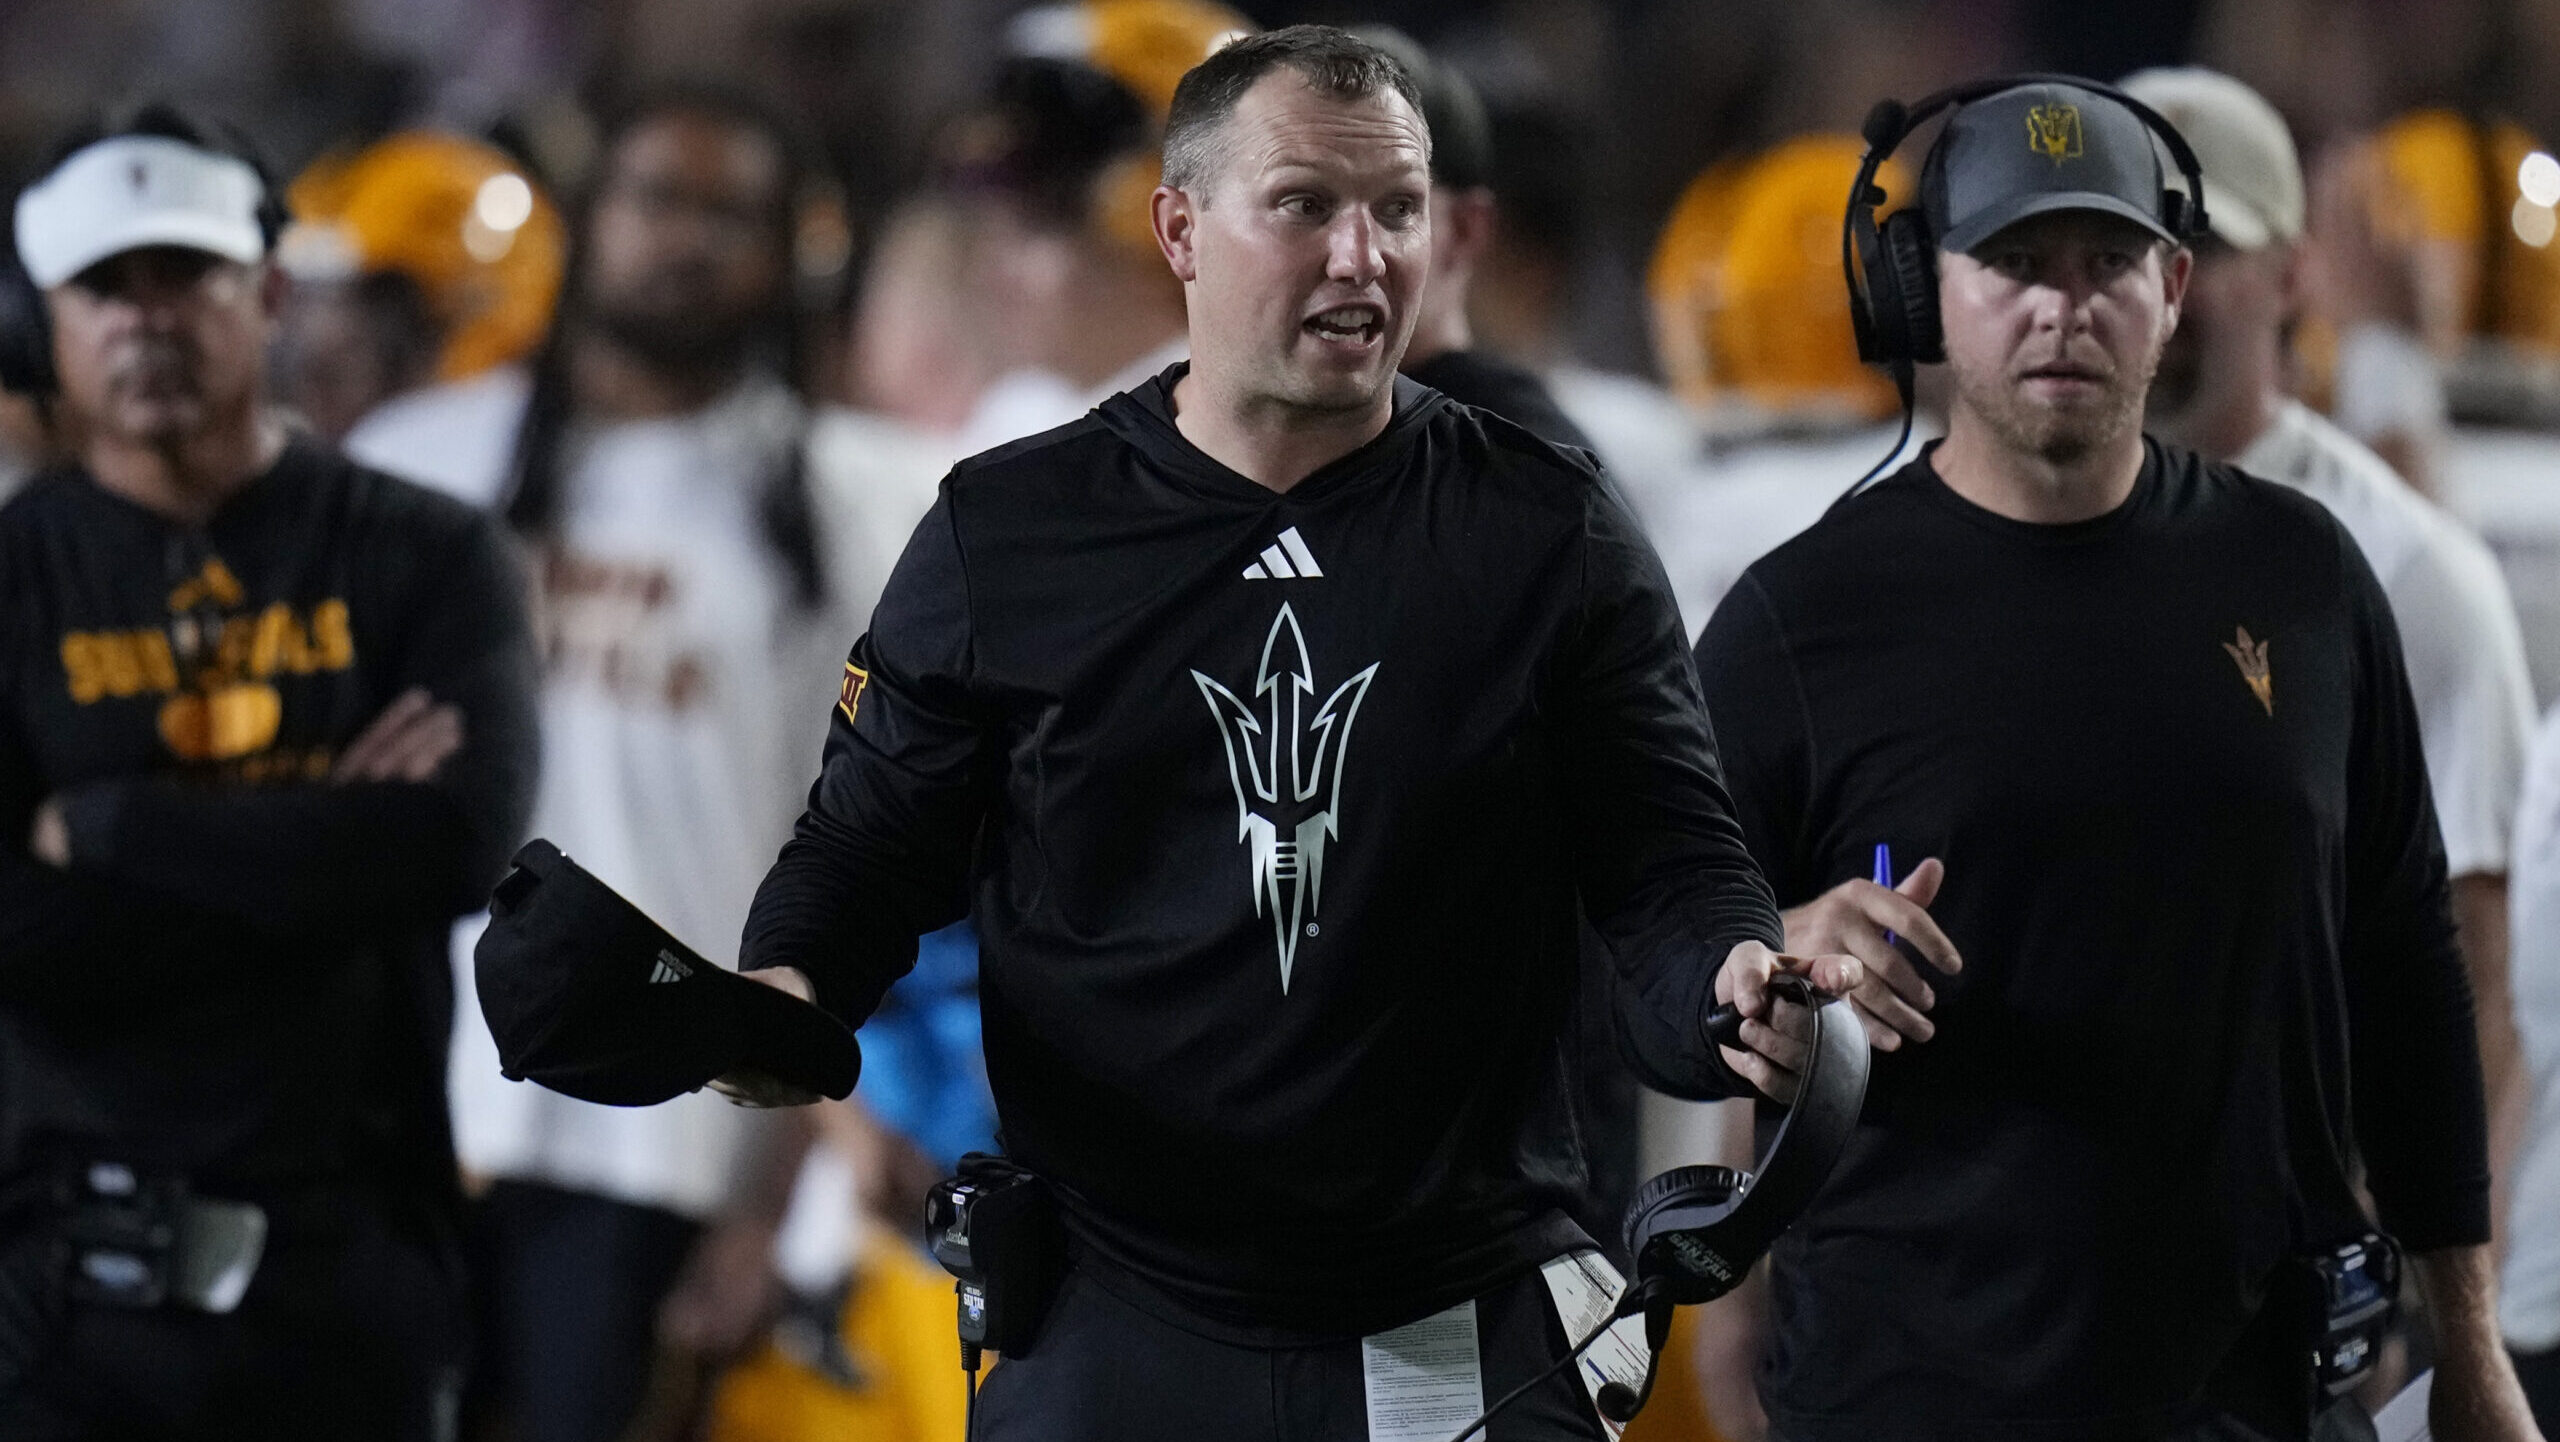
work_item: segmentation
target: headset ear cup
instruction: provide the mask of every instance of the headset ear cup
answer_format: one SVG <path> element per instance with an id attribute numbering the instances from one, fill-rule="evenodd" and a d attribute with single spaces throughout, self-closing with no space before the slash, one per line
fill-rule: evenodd
<path id="1" fill-rule="evenodd" d="M 57 389 L 47 307 L 42 294 L 12 256 L 0 255 L 0 389 L 31 397 L 48 397 Z"/>
<path id="2" fill-rule="evenodd" d="M 1860 361 L 1870 364 L 1884 364 L 1894 358 L 1886 331 L 1888 317 L 1899 313 L 1899 299 L 1892 295 L 1891 270 L 1882 262 L 1882 247 L 1872 211 L 1861 204 L 1849 223 L 1851 243 L 1859 279 L 1850 296 L 1852 325 Z"/>
<path id="3" fill-rule="evenodd" d="M 1918 363 L 1939 363 L 1945 358 L 1939 305 L 1935 242 L 1922 215 L 1915 209 L 1903 209 L 1883 219 L 1879 239 L 1899 304 L 1894 323 L 1899 325 L 1902 343 L 1898 358 Z"/>

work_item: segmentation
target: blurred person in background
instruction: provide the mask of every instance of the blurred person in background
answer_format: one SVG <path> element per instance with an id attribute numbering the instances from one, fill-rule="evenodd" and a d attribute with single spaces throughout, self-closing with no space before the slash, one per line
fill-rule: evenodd
<path id="1" fill-rule="evenodd" d="M 1678 490 L 1695 465 L 1703 434 L 1694 417 L 1670 394 L 1648 378 L 1594 368 L 1577 357 L 1570 334 L 1581 268 L 1602 208 L 1592 176 L 1595 137 L 1564 109 L 1544 101 L 1516 100 L 1487 106 L 1490 142 L 1489 182 L 1495 198 L 1493 233 L 1474 266 L 1468 309 L 1472 337 L 1482 350 L 1526 364 L 1540 376 L 1565 417 L 1584 435 L 1623 494 L 1640 507 L 1648 495 Z"/>
<path id="2" fill-rule="evenodd" d="M 594 183 L 577 216 L 561 314 L 529 368 L 430 388 L 380 409 L 350 437 L 350 449 L 501 511 L 536 550 L 546 768 L 535 827 L 714 960 L 728 961 L 764 860 L 788 836 L 847 636 L 858 632 L 891 560 L 929 503 L 938 460 L 901 451 L 896 428 L 840 412 L 814 413 L 795 378 L 804 347 L 793 289 L 803 204 L 824 191 L 796 132 L 753 95 L 717 85 L 674 82 L 639 93 L 606 126 Z M 467 1022 L 456 1030 L 455 1109 L 464 1165 L 487 1186 L 475 1209 L 484 1323 L 474 1418 L 534 1442 L 608 1442 L 629 1428 L 682 1428 L 704 1404 L 708 1370 L 748 1349 L 780 1303 L 773 1254 L 808 1142 L 799 1118 L 745 1112 L 704 1093 L 645 1110 L 601 1107 L 502 1079 L 486 1027 Z"/>
<path id="3" fill-rule="evenodd" d="M 2512 122 L 2442 110 L 2420 110 L 2336 148 L 2312 175 L 2304 334 L 2307 390 L 2326 394 L 2330 415 L 2482 534 L 2500 563 L 2522 627 L 2539 707 L 2560 699 L 2560 412 L 2560 159 Z"/>
<path id="4" fill-rule="evenodd" d="M 1 335 L 0 381 L 44 399 L 69 452 L 0 511 L 0 1148 L 0 1435 L 29 1442 L 81 1438 L 445 1439 L 462 1384 L 467 1314 L 444 1070 L 453 1003 L 444 941 L 455 917 L 479 904 L 517 841 L 535 780 L 534 664 L 519 574 L 501 528 L 465 506 L 358 465 L 294 430 L 268 401 L 265 360 L 284 286 L 270 255 L 284 213 L 262 169 L 229 133 L 157 104 L 75 136 L 14 206 L 15 253 L 42 296 L 37 327 Z"/>
<path id="5" fill-rule="evenodd" d="M 1148 200 L 1160 173 L 1159 138 L 1179 78 L 1225 40 L 1254 28 L 1240 13 L 1204 0 L 1071 0 L 1026 8 L 1006 25 L 990 101 L 951 126 L 937 145 L 944 185 L 967 207 L 973 284 L 986 291 L 989 316 L 1001 346 L 1000 374 L 979 397 L 958 438 L 959 454 L 970 454 L 1074 420 L 1105 398 L 1149 379 L 1187 351 L 1181 289 L 1165 269 L 1148 227 Z"/>
<path id="6" fill-rule="evenodd" d="M 852 404 L 929 436 L 957 436 L 1001 365 L 995 336 L 1001 316 L 975 284 L 970 226 L 962 205 L 950 196 L 930 190 L 907 196 L 892 206 L 858 278 L 850 323 L 848 368 Z"/>
<path id="7" fill-rule="evenodd" d="M 2533 745 L 2516 837 L 2513 896 L 2513 993 L 2516 1023 L 2530 1080 L 2529 1121 L 2509 1197 L 2498 1321 L 2532 1409 L 2546 1435 L 2560 1435 L 2560 709 L 2545 716 Z"/>
<path id="8" fill-rule="evenodd" d="M 331 153 L 307 168 L 287 192 L 295 218 L 281 241 L 278 258 L 293 283 L 277 360 L 287 395 L 317 434 L 334 443 L 383 401 L 430 384 L 459 382 L 526 359 L 548 330 L 565 260 L 565 237 L 559 212 L 521 164 L 495 149 L 458 137 L 422 131 L 395 134 L 351 153 Z"/>
<path id="9" fill-rule="evenodd" d="M 2201 69 L 2154 69 L 2126 78 L 2122 88 L 2162 112 L 2190 142 L 2202 163 L 2212 233 L 2198 240 L 2187 297 L 2153 383 L 2146 416 L 2157 435 L 2315 498 L 2347 528 L 2381 583 L 2401 635 L 2434 804 L 2445 847 L 2457 935 L 2472 988 L 2492 1125 L 2491 1162 L 2500 1200 L 2511 1174 L 2524 1091 L 2509 997 L 2508 863 L 2535 711 L 2522 636 L 2495 559 L 2474 533 L 2407 485 L 2377 455 L 2289 393 L 2288 339 L 2302 309 L 2301 248 L 2306 218 L 2304 175 L 2285 121 L 2263 97 L 2231 77 Z"/>
<path id="10" fill-rule="evenodd" d="M 1395 56 L 1415 81 L 1431 136 L 1432 251 L 1429 275 L 1401 371 L 1457 401 L 1501 415 L 1551 443 L 1592 450 L 1591 441 L 1558 408 L 1549 387 L 1532 369 L 1477 345 L 1468 311 L 1476 269 L 1491 245 L 1497 225 L 1497 203 L 1490 185 L 1492 166 L 1490 126 L 1482 102 L 1468 79 L 1399 31 L 1383 26 L 1359 27 L 1351 32 Z"/>
<path id="11" fill-rule="evenodd" d="M 1693 639 L 1747 565 L 1818 518 L 1859 475 L 1896 456 L 1900 405 L 1892 382 L 1859 361 L 1840 274 L 1841 204 L 1864 150 L 1854 136 L 1812 135 L 1709 170 L 1688 187 L 1663 230 L 1647 275 L 1656 344 L 1675 394 L 1703 419 L 1706 441 L 1676 487 L 1637 491 L 1631 499 L 1665 565 Z M 1905 167 L 1889 161 L 1877 177 L 1891 204 L 1908 203 L 1911 193 Z"/>

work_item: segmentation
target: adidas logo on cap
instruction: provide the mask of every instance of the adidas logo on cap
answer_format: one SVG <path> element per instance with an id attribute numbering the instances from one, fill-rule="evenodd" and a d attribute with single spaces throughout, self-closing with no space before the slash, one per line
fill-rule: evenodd
<path id="1" fill-rule="evenodd" d="M 651 984 L 663 984 L 683 981 L 693 975 L 691 966 L 668 950 L 660 949 L 650 979 Z"/>
<path id="2" fill-rule="evenodd" d="M 1324 573 L 1297 528 L 1293 526 L 1282 531 L 1274 544 L 1263 549 L 1257 562 L 1244 569 L 1241 576 L 1248 580 L 1321 578 Z"/>

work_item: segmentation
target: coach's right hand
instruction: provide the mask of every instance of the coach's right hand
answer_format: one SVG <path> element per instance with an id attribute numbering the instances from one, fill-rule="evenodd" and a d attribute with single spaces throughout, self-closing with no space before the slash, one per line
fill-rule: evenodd
<path id="1" fill-rule="evenodd" d="M 1845 881 L 1808 903 L 1781 913 L 1788 951 L 1801 954 L 1844 953 L 1863 963 L 1861 980 L 1845 992 L 1824 987 L 1855 1005 L 1872 1047 L 1880 1051 L 1895 1051 L 1907 1041 L 1924 1043 L 1934 1035 L 1934 1024 L 1926 1014 L 1935 1006 L 1936 992 L 1911 961 L 1885 939 L 1888 931 L 1899 937 L 1942 973 L 1951 975 L 1963 969 L 1960 954 L 1926 910 L 1940 888 L 1946 869 L 1941 861 L 1929 857 L 1891 889 L 1870 880 Z"/>

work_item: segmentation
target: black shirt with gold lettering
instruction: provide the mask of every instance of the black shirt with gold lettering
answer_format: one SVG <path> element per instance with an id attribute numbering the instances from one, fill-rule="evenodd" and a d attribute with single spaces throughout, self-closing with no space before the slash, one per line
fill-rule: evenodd
<path id="1" fill-rule="evenodd" d="M 536 762 L 534 668 L 518 571 L 495 525 L 468 508 L 299 440 L 201 528 L 122 500 L 74 470 L 41 476 L 0 511 L 0 1179 L 91 1156 L 183 1171 L 216 1196 L 361 1176 L 449 1189 L 453 1165 L 442 1092 L 452 997 L 445 941 L 452 918 L 479 905 L 525 820 Z M 332 784 L 334 759 L 394 698 L 414 687 L 462 710 L 466 741 L 430 783 Z M 71 836 L 72 866 L 60 871 L 31 856 L 31 818 L 45 798 L 56 798 Z"/>
<path id="2" fill-rule="evenodd" d="M 2236 1410 L 2289 1393 L 2300 1429 L 2307 1342 L 2270 1300 L 2292 1254 L 2362 1230 L 2345 1172 L 2359 1158 L 2384 1226 L 2417 1250 L 2488 1239 L 2485 1127 L 2470 996 L 2452 936 L 2445 863 L 2393 616 L 2362 554 L 2325 510 L 2288 489 L 2153 443 L 2132 495 L 2110 514 L 2074 525 L 2029 525 L 1978 508 L 1945 485 L 1925 454 L 1754 564 L 1709 622 L 1696 651 L 1740 823 L 1783 906 L 1869 874 L 1879 844 L 1901 875 L 1930 855 L 1947 866 L 1932 912 L 1966 961 L 1962 973 L 1936 978 L 1935 1038 L 1876 1058 L 1862 1124 L 1824 1191 L 1775 1250 L 1775 1332 L 1765 1389 L 1775 1430 L 1806 1441 L 1994 1437 L 2027 1442 L 2155 1436 L 2196 1405 Z"/>

